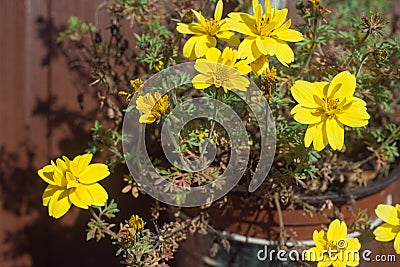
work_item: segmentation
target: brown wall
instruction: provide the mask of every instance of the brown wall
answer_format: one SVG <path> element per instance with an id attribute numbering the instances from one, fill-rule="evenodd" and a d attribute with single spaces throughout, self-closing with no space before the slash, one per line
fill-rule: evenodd
<path id="1" fill-rule="evenodd" d="M 77 79 L 77 75 L 69 71 L 65 58 L 55 43 L 56 32 L 65 27 L 69 16 L 76 15 L 93 22 L 94 10 L 103 0 L 0 0 L 0 170 L 0 266 L 118 266 L 118 259 L 114 256 L 115 250 L 107 239 L 97 244 L 93 241 L 89 243 L 85 242 L 85 226 L 89 217 L 87 213 L 73 209 L 60 220 L 51 219 L 47 214 L 47 209 L 41 205 L 41 197 L 45 184 L 36 174 L 37 169 L 49 163 L 50 159 L 64 155 L 72 157 L 78 153 L 82 153 L 90 137 L 90 128 L 94 120 L 92 114 L 97 105 L 86 96 L 84 110 L 80 109 L 77 99 L 79 93 L 83 90 L 88 90 L 88 81 Z M 115 191 L 117 194 L 122 185 L 114 183 Z"/>
<path id="2" fill-rule="evenodd" d="M 0 0 L 0 267 L 19 266 L 118 266 L 118 260 L 114 255 L 115 249 L 107 239 L 99 243 L 85 241 L 85 227 L 89 215 L 74 208 L 60 220 L 55 220 L 47 216 L 47 209 L 41 206 L 41 194 L 46 185 L 36 174 L 37 169 L 47 164 L 50 159 L 64 155 L 72 157 L 83 150 L 90 138 L 90 128 L 94 120 L 93 113 L 97 107 L 95 100 L 85 97 L 83 111 L 79 106 L 77 99 L 79 93 L 88 89 L 89 80 L 81 79 L 74 73 L 70 71 L 64 56 L 55 41 L 58 31 L 65 27 L 69 16 L 76 15 L 88 21 L 93 21 L 95 8 L 104 0 Z M 121 196 L 118 192 L 122 186 L 120 179 L 108 179 L 106 186 L 113 188 L 119 203 L 130 203 L 131 199 L 128 195 Z M 127 216 L 135 207 L 125 208 Z M 400 14 L 400 1 L 395 10 Z M 105 23 L 105 18 L 100 17 L 100 22 Z"/>

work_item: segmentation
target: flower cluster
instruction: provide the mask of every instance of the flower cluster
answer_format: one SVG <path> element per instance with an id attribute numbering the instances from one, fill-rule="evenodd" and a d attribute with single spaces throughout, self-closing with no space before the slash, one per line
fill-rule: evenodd
<path id="1" fill-rule="evenodd" d="M 285 22 L 288 10 L 272 8 L 269 0 L 264 1 L 264 15 L 263 8 L 256 0 L 252 1 L 253 15 L 239 12 L 228 13 L 228 18 L 221 20 L 223 5 L 221 0 L 219 0 L 216 7 L 214 20 L 207 20 L 198 12 L 193 10 L 199 24 L 195 23 L 188 24 L 178 23 L 177 30 L 185 34 L 195 34 L 185 43 L 183 54 L 190 59 L 196 59 L 195 69 L 201 73 L 193 78 L 192 82 L 195 88 L 204 89 L 213 85 L 217 88 L 222 87 L 225 93 L 229 90 L 236 89 L 245 91 L 249 84 L 249 80 L 241 75 L 252 72 L 258 76 L 264 74 L 264 78 L 269 84 L 276 79 L 276 72 L 275 67 L 269 67 L 269 58 L 274 56 L 285 66 L 294 61 L 294 52 L 286 42 L 298 42 L 304 39 L 302 34 L 295 30 L 290 29 L 291 19 Z M 314 150 L 321 151 L 329 144 L 333 150 L 342 150 L 344 143 L 344 136 L 345 126 L 356 127 L 366 126 L 370 117 L 366 110 L 366 103 L 361 99 L 353 96 L 356 88 L 356 77 L 348 71 L 343 71 L 335 76 L 331 82 L 311 82 L 300 80 L 296 81 L 291 89 L 292 96 L 299 103 L 291 111 L 295 120 L 308 126 L 304 139 L 304 146 L 308 147 L 313 143 Z M 216 48 L 216 39 L 228 36 L 236 44 L 238 40 L 230 31 L 238 32 L 244 35 L 244 39 L 240 43 L 237 50 L 227 47 L 222 52 Z M 271 86 L 269 86 L 269 96 L 271 93 Z"/>

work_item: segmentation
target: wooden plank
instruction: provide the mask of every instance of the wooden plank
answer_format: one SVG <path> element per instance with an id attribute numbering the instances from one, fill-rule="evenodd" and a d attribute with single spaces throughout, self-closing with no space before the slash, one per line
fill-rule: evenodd
<path id="1" fill-rule="evenodd" d="M 50 135 L 51 157 L 57 157 L 64 153 L 70 157 L 83 153 L 91 137 L 90 130 L 94 121 L 94 112 L 98 106 L 93 88 L 87 87 L 91 81 L 89 75 L 81 78 L 68 64 L 67 59 L 61 55 L 51 58 L 51 72 L 49 78 L 50 95 L 55 99 L 51 103 L 50 127 L 51 131 Z M 51 14 L 54 24 L 57 29 L 67 25 L 68 18 L 73 15 L 77 16 L 84 21 L 94 22 L 94 14 L 98 5 L 105 1 L 99 0 L 82 1 L 76 0 L 71 1 L 52 1 Z M 80 93 L 84 93 L 84 110 L 81 109 L 77 100 Z"/>

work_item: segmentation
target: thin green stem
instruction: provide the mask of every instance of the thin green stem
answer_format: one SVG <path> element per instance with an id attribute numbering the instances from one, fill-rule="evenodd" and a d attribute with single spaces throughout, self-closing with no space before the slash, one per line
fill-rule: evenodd
<path id="1" fill-rule="evenodd" d="M 311 62 L 313 56 L 315 52 L 317 45 L 315 41 L 317 37 L 317 29 L 319 24 L 320 26 L 320 21 L 317 20 L 319 19 L 314 19 L 313 22 L 313 28 L 311 29 L 312 39 L 313 39 L 312 46 L 306 60 L 306 62 L 302 68 L 301 69 L 300 73 L 298 74 L 298 78 L 300 78 L 305 71 L 309 66 Z"/>
<path id="2" fill-rule="evenodd" d="M 96 214 L 95 210 L 91 207 L 89 207 L 89 211 L 92 216 L 97 223 L 101 226 L 101 231 L 107 234 L 113 238 L 113 239 L 117 239 L 118 238 L 117 234 L 108 228 L 103 226 L 104 221 Z"/>
<path id="3" fill-rule="evenodd" d="M 359 67 L 356 73 L 356 78 L 357 78 L 365 61 L 366 61 L 369 55 L 373 53 L 373 51 L 370 51 L 368 52 L 364 55 L 362 59 Z"/>
<path id="4" fill-rule="evenodd" d="M 207 151 L 207 147 L 212 137 L 214 131 L 215 125 L 215 119 L 217 110 L 217 106 L 214 102 L 213 113 L 209 134 L 203 149 L 202 150 L 201 154 L 201 158 L 205 159 L 204 158 L 203 156 L 205 151 Z M 217 101 L 218 99 L 218 93 L 219 91 L 217 87 L 214 97 Z M 206 162 L 203 162 L 203 164 L 206 164 Z"/>
<path id="5" fill-rule="evenodd" d="M 356 48 L 355 47 L 354 52 L 355 50 L 359 50 L 368 37 L 370 33 L 368 32 L 367 32 L 360 41 Z M 352 53 L 347 61 L 346 60 L 345 68 L 347 68 L 353 59 L 354 58 L 353 53 Z"/>

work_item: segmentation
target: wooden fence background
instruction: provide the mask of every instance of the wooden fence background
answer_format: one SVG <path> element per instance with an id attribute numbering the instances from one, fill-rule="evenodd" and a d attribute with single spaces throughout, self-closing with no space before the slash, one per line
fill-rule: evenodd
<path id="1" fill-rule="evenodd" d="M 89 102 L 82 111 L 76 98 L 87 82 L 77 83 L 74 74 L 69 71 L 67 63 L 58 49 L 55 39 L 59 30 L 66 26 L 66 22 L 71 15 L 76 15 L 88 21 L 93 21 L 94 11 L 103 0 L 1 0 L 0 6 L 0 180 L 0 266 L 118 266 L 118 261 L 114 254 L 115 248 L 108 241 L 86 245 L 84 228 L 89 218 L 75 209 L 64 217 L 57 221 L 47 216 L 47 209 L 41 206 L 41 195 L 45 185 L 36 174 L 37 169 L 49 163 L 49 159 L 65 155 L 75 155 L 84 149 L 90 138 L 90 128 L 93 121 L 88 115 L 96 106 Z M 122 186 L 117 182 L 115 186 L 118 192 Z"/>
<path id="2" fill-rule="evenodd" d="M 48 163 L 50 159 L 64 155 L 74 155 L 85 147 L 90 138 L 90 128 L 93 120 L 89 115 L 96 107 L 89 100 L 82 111 L 76 98 L 88 82 L 76 83 L 76 77 L 69 71 L 66 60 L 59 51 L 55 39 L 59 30 L 66 26 L 66 22 L 71 15 L 76 15 L 88 21 L 93 21 L 94 9 L 105 0 L 0 0 L 0 267 L 17 266 L 118 266 L 118 261 L 114 254 L 115 248 L 106 240 L 102 242 L 86 244 L 84 231 L 88 216 L 74 209 L 57 222 L 47 216 L 47 209 L 41 206 L 41 195 L 45 185 L 36 174 L 36 170 Z M 117 194 L 122 185 L 120 181 L 114 181 L 112 185 Z M 116 196 L 129 203 L 130 196 Z"/>

